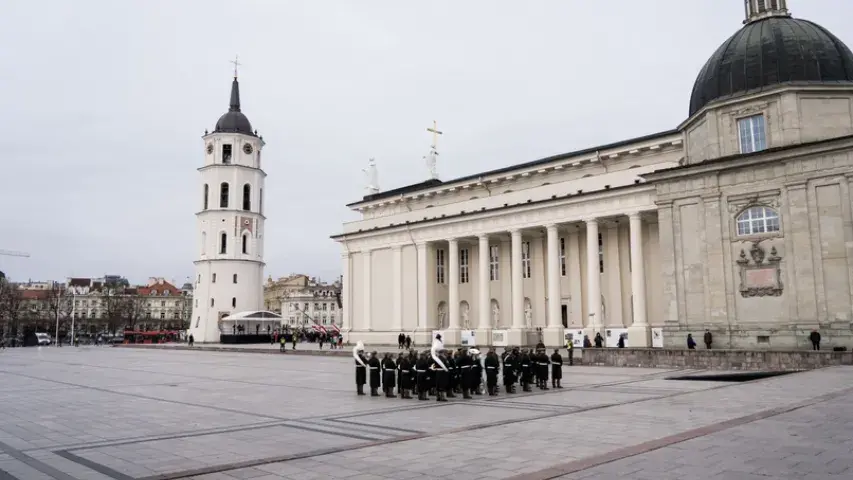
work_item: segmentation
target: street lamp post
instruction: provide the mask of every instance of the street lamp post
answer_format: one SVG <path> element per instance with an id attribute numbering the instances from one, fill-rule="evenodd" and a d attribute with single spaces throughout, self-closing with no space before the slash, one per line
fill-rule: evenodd
<path id="1" fill-rule="evenodd" d="M 74 337 L 75 320 L 76 310 L 76 293 L 72 292 L 72 302 L 71 325 L 71 346 L 75 346 Z"/>
<path id="2" fill-rule="evenodd" d="M 59 288 L 54 281 L 54 287 L 56 291 L 56 295 L 55 316 L 56 324 L 54 342 L 55 340 L 55 346 L 59 347 L 59 313 L 61 298 L 61 292 Z"/>

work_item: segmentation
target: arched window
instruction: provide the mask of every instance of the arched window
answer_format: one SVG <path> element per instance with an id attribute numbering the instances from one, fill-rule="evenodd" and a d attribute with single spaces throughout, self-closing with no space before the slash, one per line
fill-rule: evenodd
<path id="1" fill-rule="evenodd" d="M 201 254 L 204 255 L 206 254 L 206 240 L 207 242 L 206 236 L 206 232 L 202 232 L 201 245 Z"/>
<path id="2" fill-rule="evenodd" d="M 229 184 L 226 182 L 222 182 L 220 188 L 220 208 L 228 208 L 229 200 Z"/>
<path id="3" fill-rule="evenodd" d="M 263 190 L 261 187 L 259 190 L 259 213 L 262 214 L 263 214 Z"/>
<path id="4" fill-rule="evenodd" d="M 780 230 L 780 226 L 778 213 L 771 208 L 760 206 L 753 206 L 744 210 L 738 215 L 736 220 L 737 226 L 737 235 L 741 236 L 777 232 Z"/>
<path id="5" fill-rule="evenodd" d="M 235 274 L 233 274 L 233 283 L 235 284 L 239 283 L 237 281 L 238 276 L 235 272 Z"/>
<path id="6" fill-rule="evenodd" d="M 211 298 L 210 301 L 210 306 L 213 307 L 215 302 L 214 303 L 214 298 Z"/>
<path id="7" fill-rule="evenodd" d="M 247 211 L 251 210 L 251 187 L 248 183 L 243 185 L 243 197 L 242 206 L 243 210 Z"/>
<path id="8" fill-rule="evenodd" d="M 225 233 L 221 233 L 220 236 L 220 254 L 225 254 L 227 251 L 227 234 Z"/>
<path id="9" fill-rule="evenodd" d="M 244 234 L 242 236 L 242 253 L 247 255 L 248 251 L 248 235 Z"/>
<path id="10" fill-rule="evenodd" d="M 203 193 L 203 210 L 207 210 L 208 208 L 209 190 L 209 186 L 208 184 L 204 184 Z"/>

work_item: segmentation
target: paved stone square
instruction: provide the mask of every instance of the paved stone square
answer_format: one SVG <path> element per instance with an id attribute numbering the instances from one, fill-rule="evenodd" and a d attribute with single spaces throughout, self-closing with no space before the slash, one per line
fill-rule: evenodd
<path id="1" fill-rule="evenodd" d="M 667 380 L 696 371 L 566 366 L 563 390 L 444 402 L 358 397 L 354 393 L 352 360 L 336 357 L 97 347 L 8 349 L 0 353 L 0 479 L 201 479 L 450 478 L 459 473 L 467 479 L 611 479 L 755 479 L 762 478 L 847 479 L 853 476 L 853 368 L 838 367 L 742 383 Z"/>

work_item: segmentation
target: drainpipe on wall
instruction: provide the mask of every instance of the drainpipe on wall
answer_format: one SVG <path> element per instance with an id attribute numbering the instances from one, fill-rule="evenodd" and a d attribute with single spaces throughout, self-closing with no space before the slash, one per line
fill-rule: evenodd
<path id="1" fill-rule="evenodd" d="M 342 282 L 341 286 L 343 294 L 349 296 L 348 303 L 349 308 L 352 304 L 352 296 L 345 285 L 349 285 L 350 278 L 344 279 L 342 276 Z M 341 331 L 344 336 L 344 343 L 349 344 L 349 334 L 352 329 L 353 324 L 352 311 L 347 313 L 350 323 L 345 332 Z M 349 262 L 351 253 L 346 236 L 343 237 L 343 244 L 347 253 L 348 262 Z M 348 264 L 348 277 L 353 277 L 349 263 Z"/>
<path id="2" fill-rule="evenodd" d="M 416 279 L 415 301 L 416 299 L 416 324 L 415 328 L 410 332 L 413 337 L 416 331 L 420 328 L 419 307 L 419 300 L 420 302 L 419 293 L 419 263 L 417 260 L 417 245 L 415 241 L 409 225 L 406 225 L 407 231 L 410 237 L 411 242 L 415 249 L 416 257 L 415 268 L 416 276 L 415 281 Z M 414 338 L 413 339 L 413 345 L 414 343 Z"/>

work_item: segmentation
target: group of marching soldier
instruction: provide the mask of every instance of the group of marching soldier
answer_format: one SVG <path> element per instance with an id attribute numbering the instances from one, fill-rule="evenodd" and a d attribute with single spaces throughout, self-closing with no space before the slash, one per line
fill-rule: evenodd
<path id="1" fill-rule="evenodd" d="M 459 348 L 455 352 L 442 348 L 419 352 L 412 350 L 398 354 L 395 359 L 391 353 L 385 353 L 382 359 L 375 351 L 367 357 L 361 344 L 354 349 L 357 395 L 366 395 L 364 388 L 366 384 L 370 386 L 370 395 L 378 398 L 381 387 L 386 397 L 395 397 L 395 387 L 400 398 L 412 400 L 414 392 L 419 400 L 428 400 L 431 395 L 440 403 L 461 394 L 463 399 L 470 399 L 485 392 L 492 396 L 498 395 L 498 381 L 501 374 L 506 393 L 516 393 L 515 385 L 519 384 L 524 392 L 532 391 L 531 385 L 535 384 L 540 390 L 548 390 L 549 370 L 552 388 L 563 388 L 561 384 L 563 360 L 557 349 L 549 357 L 541 343 L 534 349 L 507 348 L 500 357 L 492 347 L 481 360 L 479 350 L 472 348 Z M 485 390 L 482 384 L 485 372 Z"/>

